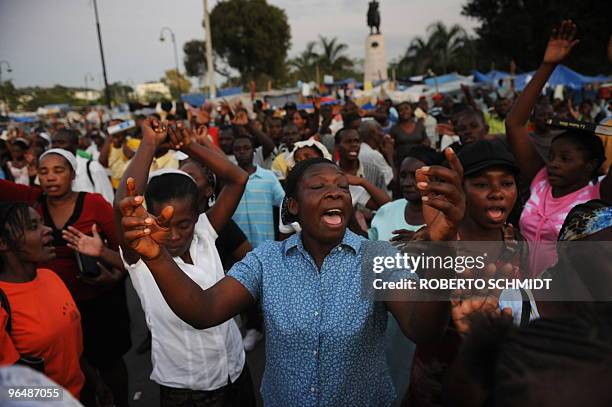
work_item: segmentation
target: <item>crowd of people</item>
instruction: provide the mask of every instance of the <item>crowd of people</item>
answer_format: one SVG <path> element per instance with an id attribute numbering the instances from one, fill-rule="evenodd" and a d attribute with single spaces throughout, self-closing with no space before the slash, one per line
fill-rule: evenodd
<path id="1" fill-rule="evenodd" d="M 124 355 L 134 346 L 152 356 L 152 380 L 160 386 L 160 406 L 255 406 L 256 394 L 245 355 L 265 336 L 265 370 L 260 391 L 265 405 L 405 405 L 410 406 L 611 405 L 607 384 L 612 377 L 612 308 L 605 302 L 612 294 L 580 264 L 555 248 L 556 241 L 608 241 L 612 232 L 612 142 L 592 131 L 550 126 L 551 119 L 601 124 L 612 118 L 612 99 L 603 100 L 592 87 L 558 97 L 545 85 L 553 72 L 577 44 L 575 24 L 565 20 L 550 38 L 541 65 L 523 91 L 500 94 L 489 89 L 463 87 L 460 98 L 437 93 L 416 103 L 383 99 L 366 111 L 349 98 L 328 105 L 314 99 L 312 110 L 298 110 L 294 102 L 277 109 L 258 100 L 248 110 L 243 104 L 209 103 L 197 107 L 174 104 L 156 114 L 119 121 L 92 109 L 81 124 L 59 119 L 26 129 L 18 126 L 3 130 L 0 152 L 0 365 L 24 364 L 45 375 L 87 406 L 128 406 L 128 373 Z M 488 253 L 488 262 L 516 278 L 551 276 L 560 285 L 578 284 L 592 302 L 540 301 L 524 290 L 517 299 L 507 296 L 429 301 L 411 299 L 380 301 L 362 296 L 363 247 L 366 240 L 388 242 L 406 248 L 416 241 L 502 242 L 498 252 Z M 128 279 L 139 298 L 150 334 L 143 344 L 132 343 L 126 293 Z M 605 274 L 610 267 L 603 251 L 588 265 Z M 453 278 L 447 270 L 432 270 L 433 276 Z M 576 271 L 572 282 L 561 270 L 569 267 Z"/>

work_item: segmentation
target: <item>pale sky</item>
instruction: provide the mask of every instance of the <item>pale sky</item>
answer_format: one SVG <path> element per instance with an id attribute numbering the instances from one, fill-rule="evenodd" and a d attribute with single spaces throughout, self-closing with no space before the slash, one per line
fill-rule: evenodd
<path id="1" fill-rule="evenodd" d="M 13 70 L 10 74 L 2 65 L 2 79 L 11 79 L 18 86 L 62 84 L 68 86 L 84 86 L 84 77 L 89 71 L 94 77 L 93 88 L 101 88 L 102 73 L 94 17 L 93 0 L 0 0 L 0 60 L 8 60 Z M 202 0 L 98 0 L 98 4 L 109 83 L 120 81 L 133 85 L 147 81 L 159 80 L 166 69 L 175 68 L 171 41 L 159 42 L 160 29 L 164 26 L 172 28 L 176 35 L 179 58 L 182 62 L 182 45 L 193 38 L 205 38 L 201 24 L 203 8 Z M 316 40 L 320 34 L 329 37 L 337 37 L 349 46 L 349 57 L 364 58 L 364 41 L 369 31 L 366 24 L 368 0 L 267 0 L 286 11 L 292 34 L 292 45 L 288 56 L 294 56 L 303 50 L 307 42 Z M 476 22 L 460 15 L 462 0 L 381 0 L 381 29 L 385 37 L 388 61 L 403 53 L 412 38 L 424 34 L 427 26 L 436 19 L 448 24 L 462 24 L 471 34 Z M 209 0 L 209 8 L 215 7 L 217 0 Z"/>

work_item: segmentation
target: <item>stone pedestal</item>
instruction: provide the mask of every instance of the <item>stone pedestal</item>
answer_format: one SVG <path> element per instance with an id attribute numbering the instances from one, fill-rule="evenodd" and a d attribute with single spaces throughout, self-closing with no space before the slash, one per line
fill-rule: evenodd
<path id="1" fill-rule="evenodd" d="M 366 38 L 365 49 L 364 82 L 368 81 L 373 82 L 380 80 L 388 80 L 387 68 L 387 64 L 385 50 L 384 37 L 381 33 L 375 35 L 370 35 Z"/>

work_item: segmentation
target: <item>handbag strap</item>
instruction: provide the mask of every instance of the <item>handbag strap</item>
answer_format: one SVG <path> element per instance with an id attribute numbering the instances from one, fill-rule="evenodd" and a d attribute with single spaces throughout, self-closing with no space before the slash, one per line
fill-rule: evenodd
<path id="1" fill-rule="evenodd" d="M 12 320 L 10 302 L 9 304 L 8 298 L 2 289 L 0 287 L 0 306 L 5 309 L 6 313 L 7 313 L 8 317 L 5 328 L 8 334 L 10 335 L 12 330 Z"/>
<path id="2" fill-rule="evenodd" d="M 524 327 L 528 325 L 530 321 L 531 311 L 531 302 L 529 296 L 525 290 L 525 289 L 521 288 L 520 290 L 523 301 L 522 302 L 521 312 L 520 327 Z"/>

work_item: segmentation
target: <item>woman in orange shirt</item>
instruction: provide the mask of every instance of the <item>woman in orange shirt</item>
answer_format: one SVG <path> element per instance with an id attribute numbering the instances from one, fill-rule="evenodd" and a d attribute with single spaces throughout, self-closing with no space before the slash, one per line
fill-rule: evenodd
<path id="1" fill-rule="evenodd" d="M 43 369 L 45 374 L 54 381 L 69 390 L 77 399 L 84 384 L 84 375 L 81 369 L 80 360 L 83 347 L 80 314 L 70 293 L 60 278 L 52 270 L 35 268 L 38 263 L 49 261 L 55 257 L 55 249 L 49 245 L 52 239 L 50 228 L 44 225 L 38 213 L 24 203 L 0 202 L 0 289 L 8 303 L 9 307 L 5 304 L 0 309 L 0 365 L 19 363 L 22 357 L 38 358 L 37 368 Z"/>

